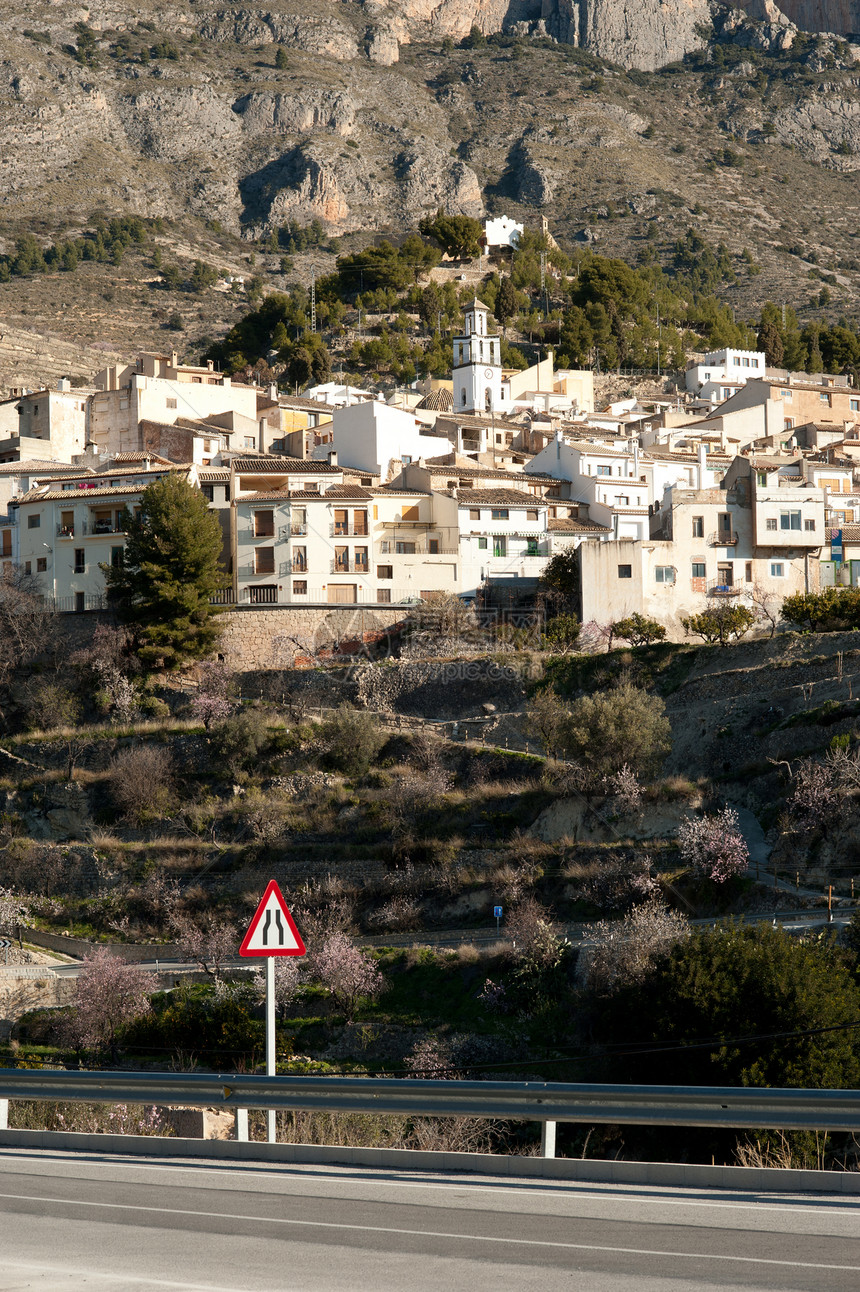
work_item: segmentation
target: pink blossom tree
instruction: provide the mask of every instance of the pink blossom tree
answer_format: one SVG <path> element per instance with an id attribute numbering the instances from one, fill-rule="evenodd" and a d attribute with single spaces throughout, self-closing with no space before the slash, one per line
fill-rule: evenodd
<path id="1" fill-rule="evenodd" d="M 328 936 L 321 949 L 314 958 L 313 967 L 316 975 L 346 1013 L 348 1020 L 352 1021 L 358 1001 L 361 997 L 374 998 L 380 994 L 384 984 L 384 978 L 371 956 L 354 945 L 343 932 L 333 932 Z"/>
<path id="2" fill-rule="evenodd" d="M 74 1009 L 69 1028 L 70 1038 L 78 1048 L 108 1051 L 113 1062 L 117 1058 L 119 1037 L 124 1027 L 140 1016 L 148 1013 L 150 1008 L 151 980 L 148 974 L 138 966 L 127 962 L 103 949 L 97 949 L 84 959 L 82 970 L 76 981 Z"/>
<path id="3" fill-rule="evenodd" d="M 209 912 L 197 919 L 175 909 L 170 912 L 169 921 L 170 930 L 184 958 L 198 965 L 200 969 L 216 981 L 220 981 L 227 962 L 238 954 L 238 948 L 241 940 L 234 925 Z"/>
<path id="4" fill-rule="evenodd" d="M 209 730 L 214 722 L 222 721 L 229 717 L 235 707 L 230 694 L 234 684 L 234 674 L 224 662 L 215 662 L 201 666 L 201 679 L 198 691 L 191 704 L 191 710 L 194 717 L 203 722 L 205 729 Z"/>
<path id="5" fill-rule="evenodd" d="M 719 884 L 743 873 L 748 867 L 750 858 L 746 842 L 740 830 L 737 813 L 727 805 L 719 814 L 697 818 L 688 818 L 680 824 L 677 838 L 679 850 L 683 859 L 699 874 Z"/>

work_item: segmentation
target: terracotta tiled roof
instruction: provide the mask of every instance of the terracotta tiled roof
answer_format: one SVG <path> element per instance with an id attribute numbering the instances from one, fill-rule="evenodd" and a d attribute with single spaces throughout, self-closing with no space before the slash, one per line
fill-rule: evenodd
<path id="1" fill-rule="evenodd" d="M 141 481 L 138 485 L 119 485 L 89 489 L 73 490 L 54 490 L 44 491 L 37 489 L 32 489 L 12 501 L 17 503 L 40 502 L 46 501 L 85 502 L 97 497 L 111 497 L 141 494 L 146 487 L 146 482 Z"/>
<path id="2" fill-rule="evenodd" d="M 230 480 L 230 473 L 229 469 L 224 467 L 216 468 L 209 467 L 198 469 L 198 478 L 202 483 L 227 482 Z"/>
<path id="3" fill-rule="evenodd" d="M 58 463 L 47 460 L 27 459 L 19 462 L 0 463 L 0 475 L 30 474 L 53 475 L 83 475 L 84 471 L 78 466 L 74 466 L 70 464 Z"/>
<path id="4" fill-rule="evenodd" d="M 311 411 L 333 413 L 335 410 L 335 406 L 298 396 L 288 396 L 280 395 L 278 401 L 281 407 L 303 411 Z"/>
<path id="5" fill-rule="evenodd" d="M 514 480 L 524 482 L 531 480 L 543 484 L 562 484 L 567 482 L 559 478 L 553 477 L 545 473 L 520 471 L 507 471 L 502 469 L 477 466 L 443 465 L 438 466 L 428 461 L 427 468 L 432 478 L 442 478 L 451 479 L 458 477 L 465 479 L 470 477 L 479 478 Z"/>
<path id="6" fill-rule="evenodd" d="M 357 486 L 335 486 L 323 493 L 300 490 L 275 490 L 243 495 L 235 501 L 240 504 L 251 501 L 276 501 L 288 503 L 294 501 L 311 501 L 327 503 L 342 500 L 367 501 L 372 500 L 373 494 L 370 490 Z"/>
<path id="7" fill-rule="evenodd" d="M 148 453 L 141 451 L 133 452 L 118 453 L 112 456 L 111 461 L 115 464 L 142 464 L 148 462 L 170 466 L 174 465 L 170 460 L 156 453 Z"/>
<path id="8" fill-rule="evenodd" d="M 238 474 L 261 474 L 265 473 L 304 474 L 341 473 L 342 468 L 323 461 L 299 459 L 283 456 L 236 457 L 232 461 L 233 470 Z"/>
<path id="9" fill-rule="evenodd" d="M 550 519 L 547 526 L 549 531 L 558 532 L 602 534 L 609 534 L 613 531 L 608 528 L 592 522 L 585 522 L 575 519 Z"/>
<path id="10" fill-rule="evenodd" d="M 496 490 L 470 490 L 458 500 L 465 507 L 470 507 L 476 504 L 484 506 L 521 506 L 533 509 L 538 506 L 547 504 L 536 499 L 530 494 L 521 491 L 510 489 L 498 489 Z"/>
<path id="11" fill-rule="evenodd" d="M 453 394 L 445 387 L 441 387 L 429 393 L 418 403 L 417 408 L 425 410 L 447 412 L 453 409 Z"/>

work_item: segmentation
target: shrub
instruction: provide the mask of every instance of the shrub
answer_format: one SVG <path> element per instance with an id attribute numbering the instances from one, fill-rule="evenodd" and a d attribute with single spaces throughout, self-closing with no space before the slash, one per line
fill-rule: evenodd
<path id="1" fill-rule="evenodd" d="M 234 775 L 254 765 L 261 752 L 269 742 L 270 736 L 263 714 L 253 709 L 242 709 L 219 723 L 212 730 L 210 739 L 213 751 L 224 763 L 228 771 Z"/>
<path id="2" fill-rule="evenodd" d="M 630 641 L 633 646 L 645 645 L 664 640 L 666 636 L 666 629 L 658 623 L 638 613 L 635 613 L 612 624 L 612 631 L 613 635 L 623 640 Z"/>
<path id="3" fill-rule="evenodd" d="M 325 760 L 329 766 L 350 776 L 364 775 L 376 759 L 388 739 L 372 715 L 343 705 L 337 710 L 336 714 L 323 725 L 322 736 L 324 744 Z"/>
<path id="4" fill-rule="evenodd" d="M 547 650 L 567 653 L 573 650 L 579 638 L 581 626 L 577 617 L 572 614 L 561 614 L 552 618 L 547 622 L 543 638 L 543 644 Z"/>
<path id="5" fill-rule="evenodd" d="M 784 599 L 780 616 L 788 624 L 797 628 L 821 632 L 855 629 L 860 626 L 860 589 L 832 587 L 814 593 L 797 593 Z"/>
<path id="6" fill-rule="evenodd" d="M 635 775 L 657 774 L 671 746 L 671 731 L 662 700 L 625 681 L 614 690 L 581 697 L 572 704 L 565 740 L 568 750 L 585 763 L 597 776 L 611 776 L 626 764 Z"/>
<path id="7" fill-rule="evenodd" d="M 169 807 L 173 789 L 173 765 L 169 752 L 161 746 L 141 745 L 118 752 L 111 761 L 108 780 L 112 797 L 119 811 L 130 820 L 140 823 L 153 815 L 165 813 Z"/>
<path id="8" fill-rule="evenodd" d="M 681 617 L 681 621 L 687 634 L 701 637 L 706 643 L 724 645 L 745 635 L 755 623 L 755 614 L 748 607 L 726 603 L 708 608 L 697 614 L 687 617 Z"/>

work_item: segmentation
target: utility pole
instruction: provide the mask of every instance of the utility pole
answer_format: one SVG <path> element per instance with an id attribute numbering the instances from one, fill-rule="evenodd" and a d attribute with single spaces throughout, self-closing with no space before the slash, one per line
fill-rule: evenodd
<path id="1" fill-rule="evenodd" d="M 545 250 L 540 253 L 541 277 L 541 294 L 544 304 L 544 318 L 548 313 L 548 307 L 546 283 L 546 272 L 547 254 Z"/>
<path id="2" fill-rule="evenodd" d="M 657 348 L 657 374 L 659 379 L 661 373 L 661 336 L 662 338 L 659 305 L 658 303 L 657 308 L 658 345 Z"/>
<path id="3" fill-rule="evenodd" d="M 311 265 L 311 281 L 310 298 L 311 320 L 311 331 L 315 334 L 317 330 L 316 307 L 315 276 L 315 265 Z"/>

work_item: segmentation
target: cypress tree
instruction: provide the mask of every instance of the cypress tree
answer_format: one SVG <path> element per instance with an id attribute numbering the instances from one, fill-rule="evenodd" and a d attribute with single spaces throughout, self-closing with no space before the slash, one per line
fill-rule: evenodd
<path id="1" fill-rule="evenodd" d="M 211 605 L 209 599 L 229 581 L 220 563 L 222 536 L 218 516 L 208 508 L 205 497 L 178 472 L 171 472 L 145 488 L 137 514 L 125 513 L 126 544 L 123 564 L 118 567 L 102 565 L 110 597 L 120 617 L 134 630 L 138 653 L 144 663 L 175 667 L 186 661 L 204 657 L 212 651 L 221 632 L 215 617 L 220 609 Z"/>

